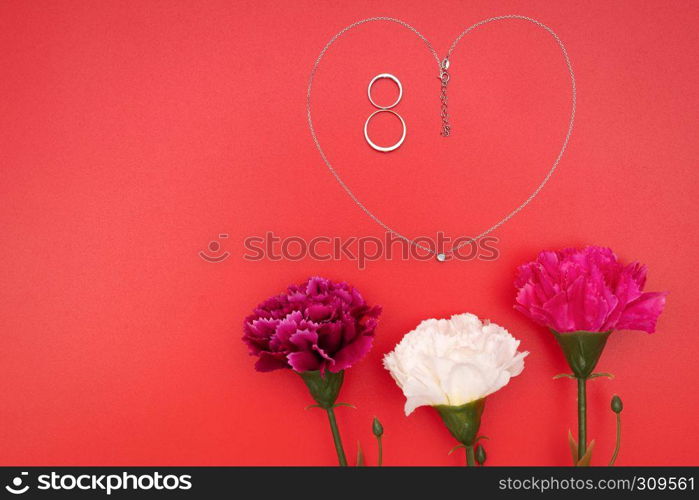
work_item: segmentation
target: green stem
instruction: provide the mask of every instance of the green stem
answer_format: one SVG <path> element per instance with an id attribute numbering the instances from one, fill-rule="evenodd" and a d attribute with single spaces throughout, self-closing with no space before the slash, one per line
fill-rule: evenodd
<path id="1" fill-rule="evenodd" d="M 377 436 L 378 448 L 378 466 L 382 466 L 383 459 L 382 444 L 382 438 L 381 436 Z"/>
<path id="2" fill-rule="evenodd" d="M 469 466 L 475 466 L 475 461 L 474 446 L 465 446 L 466 454 L 466 465 Z"/>
<path id="3" fill-rule="evenodd" d="M 610 466 L 614 465 L 620 449 L 621 433 L 621 420 L 620 413 L 615 414 L 617 418 L 616 435 L 616 444 L 613 455 L 609 463 L 609 467 Z"/>
<path id="4" fill-rule="evenodd" d="M 338 460 L 340 466 L 347 466 L 347 461 L 343 447 L 334 411 L 332 407 L 326 409 L 328 416 L 329 422 L 333 437 L 335 447 L 337 452 Z"/>
<path id="5" fill-rule="evenodd" d="M 586 436 L 587 432 L 586 411 L 586 378 L 581 377 L 577 379 L 578 381 L 578 461 L 586 454 L 587 442 Z"/>

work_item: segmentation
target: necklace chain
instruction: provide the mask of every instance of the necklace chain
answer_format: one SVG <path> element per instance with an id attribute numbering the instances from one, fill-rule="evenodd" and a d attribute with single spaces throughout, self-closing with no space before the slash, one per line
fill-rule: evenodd
<path id="1" fill-rule="evenodd" d="M 456 38 L 449 49 L 445 58 L 442 61 L 433 46 L 419 31 L 409 24 L 399 19 L 381 16 L 362 19 L 347 26 L 334 35 L 321 51 L 312 68 L 307 89 L 306 106 L 308 124 L 315 145 L 323 161 L 332 175 L 357 206 L 379 225 L 392 234 L 413 246 L 439 257 L 451 256 L 462 247 L 478 240 L 499 228 L 517 214 L 535 198 L 553 175 L 569 143 L 575 118 L 577 97 L 576 82 L 571 62 L 564 44 L 555 32 L 549 27 L 537 20 L 526 16 L 513 14 L 488 18 L 480 21 L 463 30 Z M 465 240 L 448 250 L 433 249 L 406 236 L 388 226 L 367 208 L 346 184 L 331 164 L 320 144 L 313 125 L 311 110 L 311 97 L 314 78 L 321 61 L 332 44 L 349 30 L 369 22 L 383 21 L 396 23 L 412 31 L 423 41 L 434 57 L 439 68 L 441 87 L 440 97 L 442 126 L 440 135 L 447 137 L 451 132 L 448 113 L 447 85 L 450 78 L 449 72 L 450 58 L 457 45 L 466 34 L 483 25 L 496 21 L 513 19 L 527 21 L 545 30 L 554 38 L 562 52 L 569 73 L 571 84 L 571 108 L 568 126 L 562 146 L 551 167 L 537 188 L 516 208 L 491 227 L 476 236 Z"/>
<path id="2" fill-rule="evenodd" d="M 450 76 L 448 72 L 449 62 L 448 58 L 446 58 L 441 62 L 440 69 L 440 74 L 439 76 L 441 84 L 441 91 L 440 95 L 441 105 L 441 110 L 442 128 L 441 135 L 447 138 L 450 134 L 450 127 L 448 115 L 448 105 L 447 86 Z"/>

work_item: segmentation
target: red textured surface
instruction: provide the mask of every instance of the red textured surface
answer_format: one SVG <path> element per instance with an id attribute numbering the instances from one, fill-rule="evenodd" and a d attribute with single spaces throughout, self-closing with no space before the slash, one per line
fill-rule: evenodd
<path id="1" fill-rule="evenodd" d="M 323 413 L 302 410 L 310 401 L 299 379 L 290 373 L 256 374 L 240 338 L 241 319 L 262 299 L 314 273 L 349 281 L 385 310 L 372 353 L 348 373 L 341 398 L 359 407 L 338 411 L 349 455 L 360 439 L 371 464 L 376 459 L 369 426 L 374 414 L 384 422 L 386 464 L 462 464 L 463 456 L 445 454 L 454 444 L 433 410 L 422 408 L 407 419 L 402 412 L 404 398 L 380 364 L 380 357 L 423 318 L 470 311 L 507 326 L 531 353 L 523 374 L 488 400 L 483 426 L 490 464 L 568 465 L 567 430 L 575 427 L 575 384 L 550 377 L 566 369 L 552 337 L 512 310 L 514 267 L 542 249 L 591 243 L 611 246 L 624 260 L 637 259 L 650 266 L 648 289 L 671 291 L 656 334 L 614 333 L 598 368 L 618 376 L 589 383 L 590 436 L 598 441 L 594 463 L 606 463 L 613 447 L 614 418 L 607 406 L 613 392 L 624 397 L 624 440 L 618 464 L 695 464 L 699 338 L 696 331 L 698 231 L 697 52 L 697 2 L 580 2 L 512 1 L 366 2 L 2 2 L 0 8 L 0 227 L 2 233 L 0 307 L 0 464 L 334 464 L 334 454 Z M 443 54 L 457 33 L 479 19 L 507 13 L 527 14 L 553 27 L 567 44 L 578 79 L 579 107 L 572 142 L 555 176 L 536 201 L 498 231 L 500 258 L 493 262 L 372 262 L 361 272 L 354 261 L 243 261 L 243 237 L 273 231 L 282 236 L 382 235 L 380 229 L 349 200 L 323 166 L 307 129 L 304 106 L 308 73 L 321 47 L 342 27 L 368 15 L 392 15 L 417 26 Z M 551 37 L 530 24 L 513 21 L 483 27 L 464 38 L 452 60 L 451 109 L 454 135 L 440 138 L 435 62 L 416 36 L 398 26 L 372 24 L 349 33 L 332 48 L 318 73 L 314 98 L 318 133 L 332 161 L 363 201 L 392 226 L 412 235 L 472 234 L 489 226 L 528 195 L 547 171 L 564 132 L 569 92 L 565 66 Z M 388 156 L 368 149 L 360 131 L 371 109 L 365 95 L 366 82 L 380 71 L 398 75 L 406 90 L 398 109 L 410 128 L 405 145 Z M 226 261 L 211 265 L 196 255 L 220 233 L 231 233 L 221 249 L 233 253 Z M 376 122 L 377 139 L 390 128 Z"/>

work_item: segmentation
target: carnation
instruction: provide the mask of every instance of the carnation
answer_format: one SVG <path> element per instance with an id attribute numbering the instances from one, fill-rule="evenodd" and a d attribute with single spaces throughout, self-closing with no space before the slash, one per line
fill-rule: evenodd
<path id="1" fill-rule="evenodd" d="M 581 249 L 566 249 L 559 251 L 542 251 L 534 261 L 526 263 L 518 268 L 515 283 L 517 290 L 515 308 L 536 322 L 559 332 L 585 331 L 592 332 L 603 332 L 619 329 L 642 330 L 650 333 L 655 331 L 657 320 L 665 305 L 666 292 L 644 292 L 648 268 L 636 262 L 626 265 L 619 262 L 616 255 L 608 248 L 589 246 Z"/>
<path id="2" fill-rule="evenodd" d="M 313 277 L 303 283 L 289 286 L 286 293 L 271 297 L 262 303 L 245 319 L 243 341 L 248 345 L 250 354 L 258 357 L 255 367 L 259 372 L 285 368 L 301 372 L 315 371 L 337 373 L 348 368 L 365 356 L 370 349 L 381 310 L 380 306 L 369 306 L 357 289 L 344 282 L 337 283 L 321 277 Z"/>
<path id="3" fill-rule="evenodd" d="M 423 321 L 413 330 L 405 335 L 392 352 L 384 356 L 384 365 L 406 396 L 405 412 L 407 416 L 420 406 L 459 406 L 479 400 L 497 391 L 509 383 L 511 378 L 521 373 L 524 367 L 524 358 L 529 353 L 517 351 L 520 343 L 504 328 L 496 324 L 481 320 L 472 313 L 456 314 L 449 319 L 430 319 Z"/>

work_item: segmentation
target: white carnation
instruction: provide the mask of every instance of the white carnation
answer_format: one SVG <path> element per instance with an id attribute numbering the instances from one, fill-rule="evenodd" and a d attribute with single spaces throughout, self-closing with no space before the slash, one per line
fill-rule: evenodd
<path id="1" fill-rule="evenodd" d="M 529 352 L 517 352 L 520 342 L 504 328 L 494 323 L 483 322 L 472 313 L 453 315 L 450 319 L 430 319 L 423 321 L 412 331 L 406 334 L 393 351 L 384 357 L 384 365 L 402 390 L 406 398 L 405 412 L 407 416 L 418 407 L 440 405 L 459 406 L 486 397 L 508 384 L 510 378 L 520 374 L 524 367 L 524 358 Z"/>

